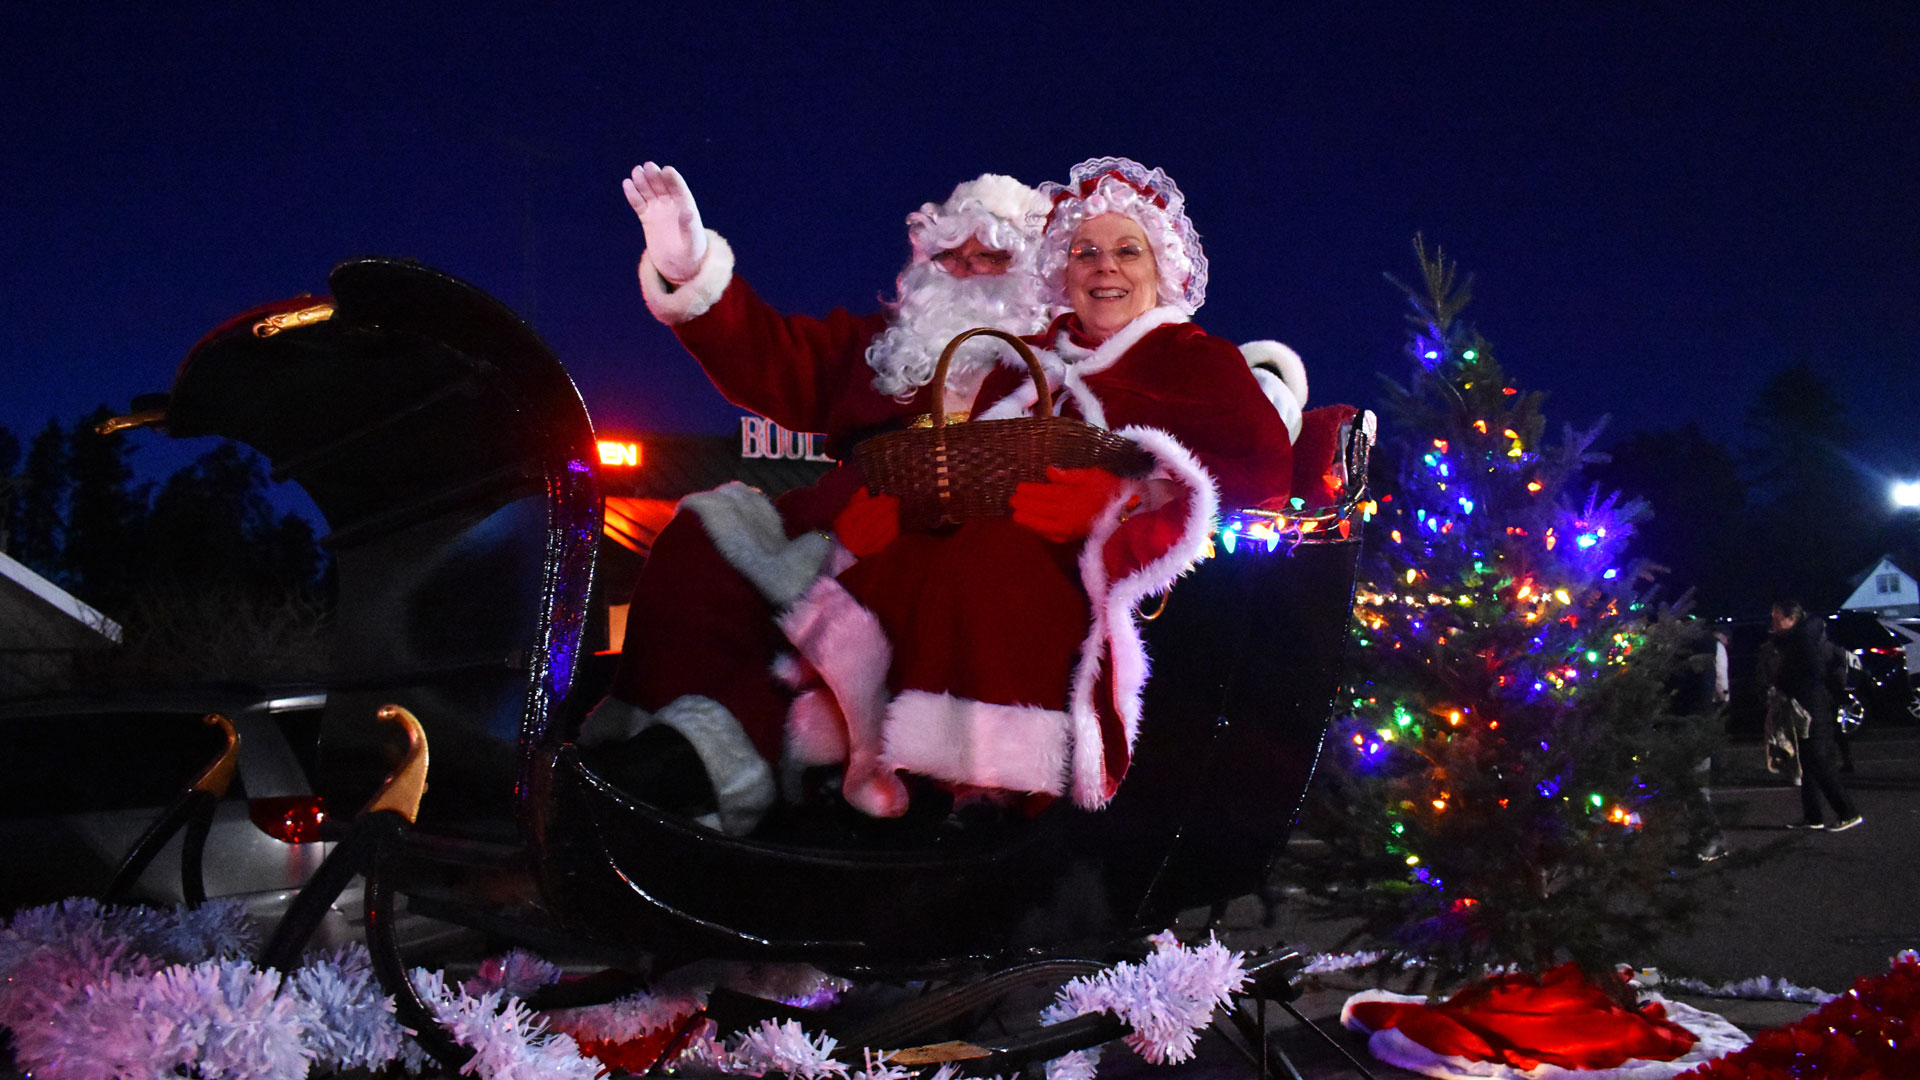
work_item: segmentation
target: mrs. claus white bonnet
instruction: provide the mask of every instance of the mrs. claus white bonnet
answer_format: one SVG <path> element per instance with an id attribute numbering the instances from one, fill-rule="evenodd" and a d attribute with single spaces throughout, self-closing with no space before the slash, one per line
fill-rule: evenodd
<path id="1" fill-rule="evenodd" d="M 1110 212 L 1124 214 L 1142 227 L 1153 252 L 1159 280 L 1156 300 L 1162 305 L 1172 305 L 1190 317 L 1204 304 L 1209 268 L 1195 227 L 1184 211 L 1185 196 L 1162 168 L 1149 169 L 1126 157 L 1091 158 L 1072 167 L 1068 184 L 1042 183 L 1040 193 L 1050 204 L 1041 241 L 1037 269 L 1058 303 L 1066 304 L 1063 288 L 1068 252 L 1074 232 L 1083 222 Z"/>

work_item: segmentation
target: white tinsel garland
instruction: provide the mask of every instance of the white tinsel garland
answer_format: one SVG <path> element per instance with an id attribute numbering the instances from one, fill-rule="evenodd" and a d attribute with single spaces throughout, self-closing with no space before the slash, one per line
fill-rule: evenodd
<path id="1" fill-rule="evenodd" d="M 25 1071 L 48 1080 L 196 1076 L 211 1080 L 302 1080 L 315 1054 L 304 1043 L 305 1030 L 316 1020 L 315 1009 L 297 995 L 282 995 L 280 973 L 256 969 L 247 961 L 214 961 L 193 965 L 173 965 L 156 972 L 132 974 L 115 972 L 61 1000 L 51 1000 L 36 1024 L 14 1030 L 16 1056 Z"/>
<path id="2" fill-rule="evenodd" d="M 1092 976 L 1075 979 L 1061 988 L 1055 1003 L 1042 1012 L 1042 1024 L 1051 1024 L 1097 1012 L 1113 1013 L 1133 1029 L 1123 1040 L 1150 1064 L 1177 1063 L 1191 1059 L 1200 1031 L 1210 1023 L 1215 1008 L 1231 1003 L 1232 994 L 1242 989 L 1247 981 L 1242 954 L 1227 949 L 1214 938 L 1196 949 L 1182 946 L 1169 931 L 1150 938 L 1156 950 L 1138 964 L 1122 963 Z M 1097 1050 L 1068 1053 L 1048 1066 L 1049 1080 L 1091 1080 L 1098 1060 Z"/>
<path id="3" fill-rule="evenodd" d="M 475 1050 L 475 1057 L 461 1070 L 489 1080 L 592 1080 L 603 1070 L 598 1061 L 582 1055 L 575 1040 L 568 1035 L 546 1032 L 546 1023 L 520 1000 L 496 989 L 475 997 L 446 986 L 443 974 L 416 968 L 409 973 L 414 989 L 439 1023 L 458 1043 Z"/>
<path id="4" fill-rule="evenodd" d="M 1628 972 L 1634 984 L 1648 989 L 1664 987 L 1703 997 L 1751 1000 L 1770 1000 L 1824 1004 L 1837 995 L 1817 988 L 1799 986 L 1784 978 L 1757 976 L 1741 980 L 1710 984 L 1697 979 L 1664 975 L 1655 968 Z M 1353 953 L 1321 953 L 1310 956 L 1302 970 L 1304 974 L 1324 974 L 1376 966 L 1395 965 L 1406 971 L 1424 965 L 1424 958 L 1409 953 L 1382 951 L 1361 951 Z M 1490 969 L 1485 974 L 1495 974 L 1512 968 Z"/>
<path id="5" fill-rule="evenodd" d="M 372 971 L 370 956 L 364 946 L 355 942 L 310 959 L 290 977 L 290 985 L 315 1007 L 318 1016 L 306 1035 L 320 1068 L 376 1070 L 397 1063 L 411 1073 L 420 1073 L 426 1065 L 426 1053 L 394 1017 L 394 1001 L 382 992 Z"/>

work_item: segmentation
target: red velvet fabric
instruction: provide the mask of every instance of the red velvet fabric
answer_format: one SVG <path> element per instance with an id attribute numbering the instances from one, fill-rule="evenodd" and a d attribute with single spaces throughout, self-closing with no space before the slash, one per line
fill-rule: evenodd
<path id="1" fill-rule="evenodd" d="M 622 656 L 611 690 L 615 697 L 654 712 L 684 694 L 712 698 L 732 712 L 770 763 L 780 761 L 791 691 L 770 673 L 776 656 L 791 647 L 775 623 L 773 607 L 716 551 L 697 514 L 678 514 L 658 536 L 633 592 Z M 673 329 L 726 399 L 795 431 L 825 432 L 828 452 L 837 455 L 861 432 L 902 426 L 925 403 L 896 401 L 874 391 L 864 354 L 872 338 L 888 325 L 885 311 L 858 317 L 840 308 L 821 318 L 782 315 L 758 297 L 746 281 L 736 275 L 711 310 Z M 775 501 L 789 537 L 830 527 L 862 484 L 857 470 L 843 465 L 811 486 L 787 492 Z"/>
<path id="2" fill-rule="evenodd" d="M 735 276 L 712 308 L 673 330 L 723 395 L 734 404 L 771 419 L 788 430 L 825 433 L 827 454 L 840 458 L 860 434 L 901 426 L 903 418 L 930 412 L 930 391 L 923 390 L 905 404 L 881 393 L 872 386 L 874 374 L 864 355 L 870 341 L 887 327 L 887 312 L 857 316 L 838 308 L 823 318 L 782 314 L 760 299 L 743 277 Z"/>
<path id="3" fill-rule="evenodd" d="M 1293 445 L 1293 475 L 1290 496 L 1301 499 L 1304 507 L 1316 508 L 1334 505 L 1344 494 L 1344 484 L 1337 482 L 1331 471 L 1337 455 L 1339 432 L 1358 412 L 1352 405 L 1333 405 L 1306 411 L 1303 416 L 1301 430 Z M 1285 510 L 1285 506 L 1274 506 L 1270 500 L 1268 508 Z"/>
<path id="4" fill-rule="evenodd" d="M 678 513 L 659 534 L 633 592 L 621 658 L 610 691 L 616 698 L 655 712 L 681 696 L 700 695 L 717 701 L 739 719 L 757 750 L 771 762 L 780 760 L 785 718 L 792 694 L 772 673 L 774 656 L 787 647 L 772 606 L 716 549 L 696 513 Z"/>
<path id="5" fill-rule="evenodd" d="M 1393 1028 L 1437 1054 L 1499 1063 L 1527 1071 L 1544 1063 L 1571 1069 L 1607 1069 L 1633 1059 L 1667 1061 L 1683 1056 L 1697 1041 L 1692 1033 L 1665 1018 L 1664 1008 L 1656 1001 L 1633 1011 L 1622 1007 L 1571 963 L 1537 976 L 1523 974 L 1496 976 L 1474 983 L 1439 1005 L 1395 1002 L 1359 1002 L 1351 1008 L 1353 1018 L 1373 1032 Z"/>
<path id="6" fill-rule="evenodd" d="M 1154 327 L 1104 369 L 1086 372 L 1084 382 L 1101 403 L 1107 428 L 1117 431 L 1132 424 L 1165 429 L 1189 449 L 1215 479 L 1223 508 L 1245 507 L 1288 495 L 1293 475 L 1293 453 L 1287 431 L 1234 343 L 1211 335 L 1188 321 Z M 977 399 L 984 407 L 1028 384 L 1032 378 L 1024 367 L 1002 364 L 986 376 Z M 1040 347 L 1051 347 L 1063 336 L 1072 341 L 1070 316 L 1061 316 L 1046 334 L 1027 339 Z M 1078 415 L 1071 396 L 1062 394 L 1055 404 L 1060 415 Z"/>
<path id="7" fill-rule="evenodd" d="M 864 559 L 840 575 L 840 581 L 877 616 L 894 649 L 888 686 L 897 693 L 914 689 L 977 701 L 1065 709 L 1067 689 L 1089 618 L 1088 599 L 1080 588 L 1076 564 L 1078 545 L 1053 543 L 1007 518 L 974 519 L 946 533 L 907 532 L 877 556 Z"/>
<path id="8" fill-rule="evenodd" d="M 1103 670 L 1113 663 L 1105 640 L 1088 642 L 1093 613 L 1079 563 L 1081 543 L 1056 543 L 1008 518 L 976 520 L 941 534 L 910 533 L 841 574 L 839 583 L 877 618 L 893 649 L 888 689 L 944 695 L 962 709 L 968 704 L 1027 707 L 1053 714 L 1067 712 L 1077 670 L 1085 663 L 1099 682 L 1092 703 L 1101 732 L 1107 792 L 1119 782 L 1128 761 L 1127 737 Z M 1154 327 L 1104 363 L 1087 363 L 1075 371 L 1113 431 L 1136 425 L 1161 431 L 1188 450 L 1218 484 L 1224 506 L 1247 506 L 1288 490 L 1293 472 L 1287 432 L 1235 346 L 1183 322 Z M 1126 521 L 1101 551 L 1111 581 L 1146 567 L 1167 552 L 1188 528 L 1188 498 Z M 1003 364 L 986 378 L 978 400 L 989 405 L 1027 385 L 1026 370 Z M 1077 415 L 1080 399 L 1064 392 L 1056 399 L 1060 415 Z M 1113 501 L 1110 490 L 1100 499 L 1102 510 Z"/>

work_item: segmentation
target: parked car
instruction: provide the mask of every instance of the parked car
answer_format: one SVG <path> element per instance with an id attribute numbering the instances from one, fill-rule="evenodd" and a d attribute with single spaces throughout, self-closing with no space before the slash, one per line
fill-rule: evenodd
<path id="1" fill-rule="evenodd" d="M 325 697 L 298 691 L 276 694 L 226 687 L 105 695 L 78 694 L 0 703 L 0 744 L 15 768 L 0 792 L 0 907 L 11 909 L 104 891 L 121 859 L 154 820 L 222 747 L 221 733 L 203 719 L 215 711 L 231 720 L 240 738 L 237 777 L 215 812 L 205 851 L 205 883 L 208 896 L 238 897 L 262 917 L 271 917 L 322 862 L 329 847 L 318 838 L 325 810 L 315 797 L 294 743 L 310 744 Z M 136 884 L 130 899 L 161 904 L 181 903 L 180 837 L 176 835 Z"/>
<path id="2" fill-rule="evenodd" d="M 1849 612 L 1828 617 L 1828 638 L 1858 657 L 1860 665 L 1852 680 L 1852 688 L 1863 710 L 1862 720 L 1864 724 L 1909 723 L 1920 719 L 1920 697 L 1909 669 L 1905 637 L 1887 627 L 1876 616 Z"/>
<path id="3" fill-rule="evenodd" d="M 0 914 L 76 896 L 99 896 L 123 859 L 151 824 L 220 750 L 223 735 L 204 718 L 214 711 L 230 719 L 240 739 L 235 780 L 216 807 L 204 849 L 205 895 L 239 900 L 268 933 L 302 885 L 316 872 L 333 845 L 320 837 L 332 810 L 315 794 L 312 779 L 324 694 L 300 687 L 275 690 L 222 686 L 101 694 L 77 694 L 0 702 L 0 758 L 13 766 L 0 791 Z M 183 903 L 181 835 L 176 834 L 142 874 L 126 900 L 161 905 Z M 361 893 L 357 883 L 344 893 L 315 937 L 319 945 L 345 940 L 359 933 Z M 421 947 L 452 946 L 448 924 L 410 918 L 398 932 Z"/>
<path id="4" fill-rule="evenodd" d="M 1864 726 L 1911 723 L 1920 720 L 1920 692 L 1908 667 L 1905 638 L 1868 614 L 1845 612 L 1826 617 L 1828 638 L 1857 658 L 1860 664 L 1850 680 Z M 1730 733 L 1748 736 L 1760 733 L 1764 711 L 1765 688 L 1758 681 L 1758 654 L 1770 631 L 1764 620 L 1745 620 L 1720 624 L 1731 632 L 1730 655 L 1733 698 L 1729 721 Z"/>

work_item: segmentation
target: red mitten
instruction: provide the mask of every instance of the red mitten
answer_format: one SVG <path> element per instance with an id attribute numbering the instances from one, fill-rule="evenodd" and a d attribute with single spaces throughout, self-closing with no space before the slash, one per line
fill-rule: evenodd
<path id="1" fill-rule="evenodd" d="M 1125 482 L 1109 471 L 1098 468 L 1064 469 L 1049 465 L 1046 482 L 1030 482 L 1019 484 L 1009 502 L 1015 522 L 1058 544 L 1081 539 L 1088 534 L 1093 523 L 1121 492 Z"/>
<path id="2" fill-rule="evenodd" d="M 900 534 L 899 498 L 889 495 L 872 495 L 866 487 L 861 487 L 834 519 L 834 531 L 841 543 L 857 557 L 865 558 L 886 547 Z"/>

